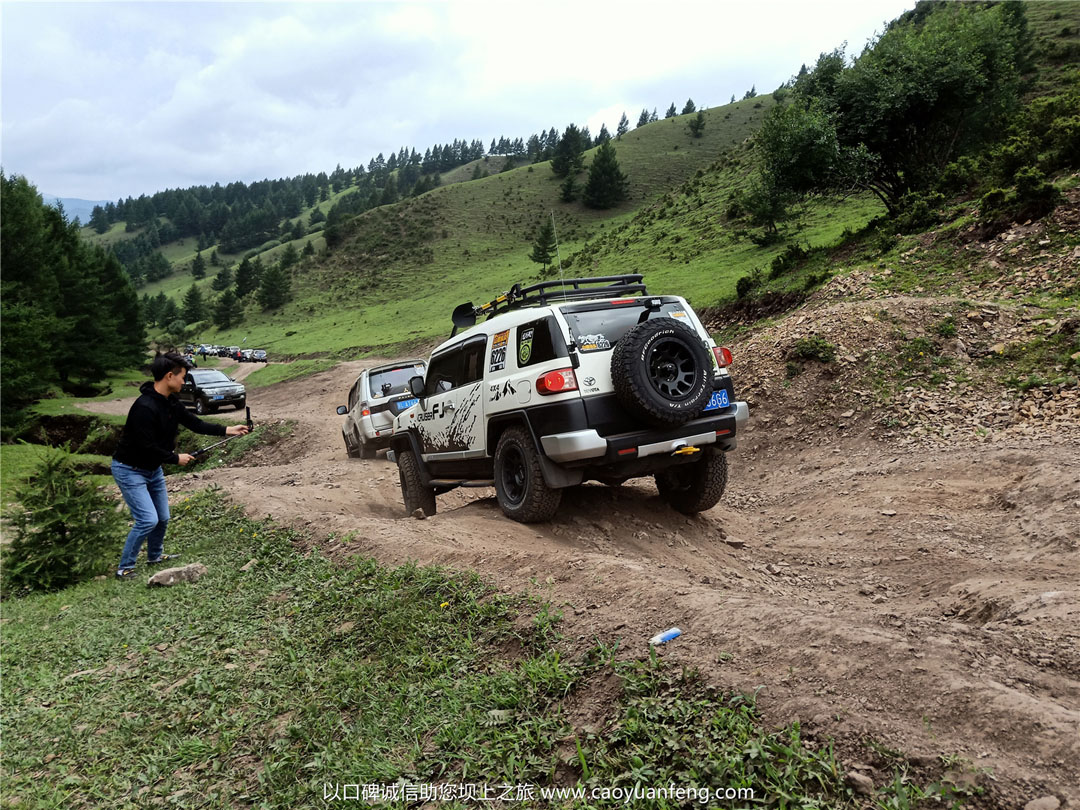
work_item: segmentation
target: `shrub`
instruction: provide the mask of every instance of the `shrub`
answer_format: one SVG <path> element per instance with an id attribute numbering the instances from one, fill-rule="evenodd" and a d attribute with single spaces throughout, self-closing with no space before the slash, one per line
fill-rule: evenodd
<path id="1" fill-rule="evenodd" d="M 797 264 L 808 257 L 811 251 L 796 243 L 791 243 L 785 248 L 784 252 L 775 257 L 771 262 L 769 275 L 770 279 L 775 279 L 795 268 Z"/>
<path id="2" fill-rule="evenodd" d="M 957 328 L 955 319 L 951 316 L 944 319 L 937 324 L 934 329 L 937 334 L 942 337 L 954 337 L 957 333 Z"/>
<path id="3" fill-rule="evenodd" d="M 5 589 L 18 588 L 57 590 L 99 574 L 106 568 L 110 556 L 118 553 L 123 537 L 124 518 L 114 509 L 115 503 L 98 491 L 72 461 L 68 447 L 45 448 L 41 460 L 26 484 L 16 488 L 15 494 L 19 503 L 10 516 L 13 541 L 3 552 L 3 584 Z"/>
<path id="4" fill-rule="evenodd" d="M 755 290 L 761 286 L 762 280 L 762 274 L 760 269 L 756 269 L 749 274 L 738 279 L 736 286 L 736 294 L 738 299 L 741 300 L 747 297 Z"/>
<path id="5" fill-rule="evenodd" d="M 910 192 L 902 196 L 899 203 L 900 213 L 894 218 L 894 225 L 899 233 L 911 233 L 923 230 L 940 222 L 941 218 L 939 209 L 944 203 L 944 196 L 938 192 L 922 193 Z"/>
<path id="6" fill-rule="evenodd" d="M 998 188 L 994 188 L 984 194 L 980 201 L 979 208 L 979 213 L 980 217 L 985 219 L 998 213 L 1004 209 L 1008 195 L 1004 189 Z"/>
<path id="7" fill-rule="evenodd" d="M 970 156 L 962 156 L 957 160 L 948 164 L 943 171 L 938 185 L 942 190 L 954 193 L 966 191 L 976 186 L 979 180 L 979 163 Z"/>
<path id="8" fill-rule="evenodd" d="M 796 341 L 789 352 L 789 357 L 804 360 L 814 360 L 824 363 L 831 363 L 836 357 L 836 346 L 818 335 L 807 338 L 802 338 Z"/>

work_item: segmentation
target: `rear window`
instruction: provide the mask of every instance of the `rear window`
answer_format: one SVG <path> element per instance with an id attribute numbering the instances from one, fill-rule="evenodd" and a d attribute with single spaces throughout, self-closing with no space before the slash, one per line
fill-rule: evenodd
<path id="1" fill-rule="evenodd" d="M 568 353 L 563 340 L 558 339 L 558 325 L 552 316 L 543 319 L 523 324 L 518 327 L 516 335 L 516 351 L 517 367 L 522 368 L 541 363 L 560 357 L 566 357 Z"/>
<path id="2" fill-rule="evenodd" d="M 383 397 L 408 392 L 408 381 L 412 376 L 424 376 L 424 366 L 420 364 L 409 365 L 382 370 L 369 374 L 370 397 Z"/>
<path id="3" fill-rule="evenodd" d="M 589 310 L 564 312 L 578 350 L 583 353 L 612 350 L 621 337 L 634 326 L 647 320 L 662 317 L 672 317 L 694 328 L 684 305 L 676 302 L 662 304 L 658 310 L 651 310 L 637 306 L 622 306 L 618 307 L 607 305 Z"/>

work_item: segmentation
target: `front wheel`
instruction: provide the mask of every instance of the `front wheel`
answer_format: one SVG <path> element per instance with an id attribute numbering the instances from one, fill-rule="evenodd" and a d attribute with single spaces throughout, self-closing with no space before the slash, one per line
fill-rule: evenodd
<path id="1" fill-rule="evenodd" d="M 684 514 L 691 515 L 708 510 L 718 503 L 726 487 L 727 473 L 726 454 L 712 445 L 702 449 L 702 457 L 691 463 L 674 466 L 654 474 L 659 493 L 675 510 Z"/>
<path id="2" fill-rule="evenodd" d="M 435 492 L 429 487 L 424 486 L 418 459 L 413 451 L 406 450 L 399 453 L 397 458 L 399 477 L 406 513 L 411 515 L 417 509 L 422 509 L 423 513 L 429 517 L 436 515 L 436 505 Z"/>
<path id="3" fill-rule="evenodd" d="M 511 427 L 506 430 L 499 439 L 494 458 L 495 488 L 500 507 L 507 516 L 522 523 L 545 522 L 553 517 L 561 502 L 562 490 L 549 487 L 544 480 L 538 452 L 530 434 L 521 427 Z"/>
<path id="4" fill-rule="evenodd" d="M 211 413 L 214 409 L 210 407 L 206 400 L 200 397 L 196 399 L 195 406 L 195 413 L 201 416 Z"/>
<path id="5" fill-rule="evenodd" d="M 234 407 L 236 411 L 243 409 L 246 405 L 246 401 L 244 400 L 239 401 L 241 402 L 236 403 Z"/>

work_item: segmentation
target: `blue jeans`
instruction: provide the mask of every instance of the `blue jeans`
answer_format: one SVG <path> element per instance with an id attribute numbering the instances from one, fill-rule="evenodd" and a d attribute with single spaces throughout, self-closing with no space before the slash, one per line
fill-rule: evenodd
<path id="1" fill-rule="evenodd" d="M 134 525 L 127 537 L 118 569 L 133 569 L 145 539 L 147 545 L 148 560 L 156 560 L 163 555 L 163 543 L 170 515 L 165 477 L 161 466 L 152 471 L 130 466 L 113 459 L 111 467 L 112 474 L 132 515 Z"/>

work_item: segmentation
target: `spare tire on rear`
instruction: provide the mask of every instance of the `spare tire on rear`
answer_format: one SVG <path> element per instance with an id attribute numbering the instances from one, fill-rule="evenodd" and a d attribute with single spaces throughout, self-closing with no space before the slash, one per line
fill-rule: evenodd
<path id="1" fill-rule="evenodd" d="M 698 417 L 712 395 L 712 364 L 703 341 L 692 328 L 672 318 L 661 317 L 648 320 L 632 328 L 618 341 L 612 354 L 611 368 L 613 384 L 617 399 L 631 414 L 658 427 L 677 426 Z"/>

